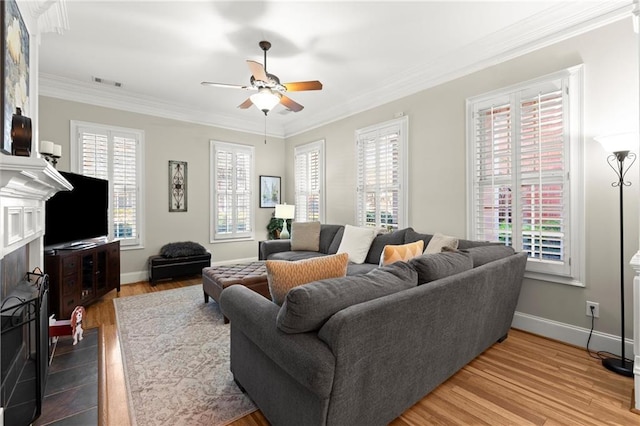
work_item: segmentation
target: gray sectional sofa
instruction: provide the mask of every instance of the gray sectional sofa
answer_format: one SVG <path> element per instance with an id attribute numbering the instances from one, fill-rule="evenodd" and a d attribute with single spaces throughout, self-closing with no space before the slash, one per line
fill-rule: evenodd
<path id="1" fill-rule="evenodd" d="M 220 307 L 231 324 L 231 369 L 235 379 L 273 425 L 386 425 L 488 348 L 506 337 L 511 325 L 521 287 L 527 256 L 502 245 L 460 240 L 459 250 L 419 256 L 408 261 L 377 267 L 377 244 L 393 244 L 423 238 L 427 244 L 431 236 L 407 228 L 375 241 L 365 263 L 349 270 L 349 276 L 312 282 L 290 290 L 281 306 L 242 286 L 230 286 L 221 293 Z M 262 244 L 261 257 L 268 259 L 299 259 L 336 253 L 340 225 L 323 225 L 320 252 L 299 253 L 287 250 L 286 241 Z"/>
<path id="2" fill-rule="evenodd" d="M 291 250 L 291 239 L 261 241 L 259 248 L 259 260 L 286 260 L 293 261 L 334 254 L 338 251 L 345 227 L 341 225 L 329 224 L 320 224 L 319 251 Z M 349 263 L 347 275 L 354 275 L 368 272 L 378 267 L 382 251 L 386 245 L 398 245 L 410 243 L 422 239 L 426 248 L 433 235 L 420 233 L 409 227 L 389 233 L 380 234 L 375 237 L 366 256 L 364 263 L 360 264 Z M 500 243 L 458 239 L 458 249 L 465 250 L 482 246 L 494 246 L 505 247 Z M 478 256 L 482 252 L 476 251 Z"/>

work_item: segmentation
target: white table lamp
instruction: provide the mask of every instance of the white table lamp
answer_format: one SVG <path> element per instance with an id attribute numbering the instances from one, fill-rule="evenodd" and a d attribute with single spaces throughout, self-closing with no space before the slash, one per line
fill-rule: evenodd
<path id="1" fill-rule="evenodd" d="M 283 225 L 282 230 L 280 234 L 280 239 L 288 239 L 290 235 L 287 228 L 287 219 L 294 219 L 295 209 L 295 205 L 280 204 L 275 205 L 275 212 L 274 216 L 279 219 L 283 219 Z"/>

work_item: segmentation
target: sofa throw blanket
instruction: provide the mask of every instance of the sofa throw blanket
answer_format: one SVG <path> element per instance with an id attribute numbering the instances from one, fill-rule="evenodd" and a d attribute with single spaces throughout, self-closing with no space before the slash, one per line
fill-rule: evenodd
<path id="1" fill-rule="evenodd" d="M 201 245 L 195 242 L 188 241 L 184 242 L 179 242 L 169 243 L 163 246 L 160 251 L 160 255 L 164 257 L 170 258 L 190 256 L 203 255 L 207 253 L 206 249 Z"/>

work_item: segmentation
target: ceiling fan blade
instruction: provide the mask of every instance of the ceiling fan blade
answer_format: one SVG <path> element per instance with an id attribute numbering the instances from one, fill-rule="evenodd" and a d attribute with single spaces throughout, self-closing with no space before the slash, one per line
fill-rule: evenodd
<path id="1" fill-rule="evenodd" d="M 284 95 L 282 95 L 280 101 L 280 103 L 286 107 L 294 112 L 297 112 L 301 111 L 304 107 L 291 99 Z"/>
<path id="2" fill-rule="evenodd" d="M 253 76 L 255 80 L 259 80 L 264 82 L 268 82 L 269 80 L 267 76 L 263 65 L 257 62 L 251 60 L 247 60 L 247 63 Z"/>
<path id="3" fill-rule="evenodd" d="M 287 90 L 288 91 L 296 91 L 317 90 L 321 90 L 323 86 L 320 81 L 314 80 L 316 81 L 307 81 L 295 82 L 283 83 Z"/>
<path id="4" fill-rule="evenodd" d="M 253 104 L 253 103 L 250 98 L 247 98 L 242 104 L 238 105 L 238 108 L 242 109 L 246 109 L 252 106 Z"/>
<path id="5" fill-rule="evenodd" d="M 200 85 L 209 86 L 227 88 L 239 89 L 250 90 L 256 90 L 254 87 L 250 86 L 221 83 L 217 83 L 213 82 L 203 81 Z"/>

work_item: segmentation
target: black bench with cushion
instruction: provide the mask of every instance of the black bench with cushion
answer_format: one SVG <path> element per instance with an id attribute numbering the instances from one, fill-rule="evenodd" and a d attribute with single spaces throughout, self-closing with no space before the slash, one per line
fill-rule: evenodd
<path id="1" fill-rule="evenodd" d="M 179 242 L 177 243 L 170 243 L 162 247 L 160 254 L 152 256 L 148 259 L 149 276 L 149 280 L 152 286 L 156 284 L 158 280 L 167 279 L 171 279 L 182 276 L 201 274 L 203 268 L 211 266 L 211 254 L 204 247 L 197 243 L 191 242 Z"/>

